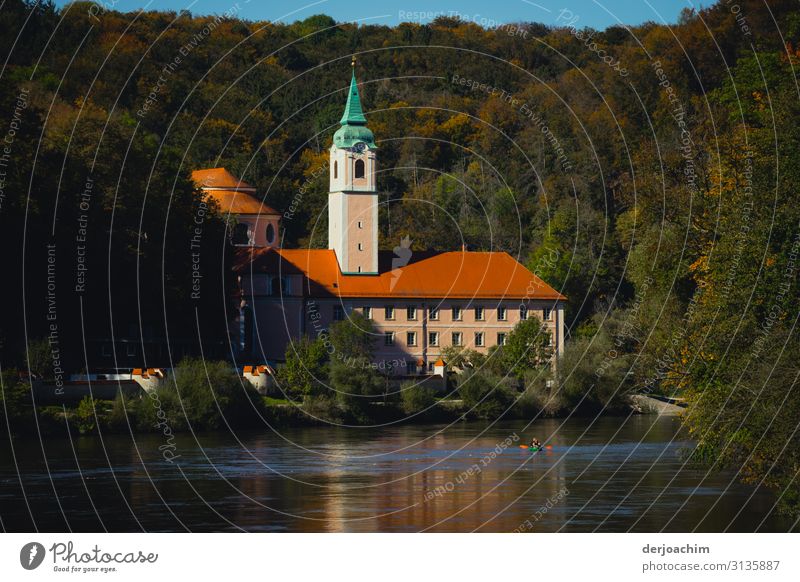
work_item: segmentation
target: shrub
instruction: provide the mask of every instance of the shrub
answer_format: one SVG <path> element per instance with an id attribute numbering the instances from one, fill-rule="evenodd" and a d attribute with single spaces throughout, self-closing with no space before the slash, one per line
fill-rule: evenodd
<path id="1" fill-rule="evenodd" d="M 578 339 L 568 343 L 558 365 L 558 385 L 561 397 L 568 408 L 574 411 L 595 414 L 602 410 L 606 412 L 620 412 L 628 408 L 629 404 L 628 394 L 630 390 L 627 373 L 630 368 L 632 354 L 617 353 L 610 338 L 603 330 L 593 340 Z"/>
<path id="2" fill-rule="evenodd" d="M 458 392 L 464 403 L 469 415 L 479 418 L 490 419 L 496 418 L 505 413 L 515 400 L 516 394 L 509 384 L 508 380 L 502 377 L 484 372 L 468 371 L 462 374 L 459 385 Z"/>
<path id="3" fill-rule="evenodd" d="M 336 399 L 329 396 L 312 396 L 306 398 L 303 403 L 302 410 L 308 415 L 309 421 L 319 420 L 334 423 L 339 423 L 343 422 L 344 418 L 342 411 Z"/>
<path id="4" fill-rule="evenodd" d="M 35 431 L 35 411 L 31 396 L 30 385 L 19 379 L 18 372 L 14 369 L 3 372 L 0 376 L 0 394 L 2 398 L 0 405 L 0 426 L 4 429 L 2 433 L 21 433 Z"/>
<path id="5" fill-rule="evenodd" d="M 357 358 L 346 361 L 333 360 L 330 369 L 331 387 L 336 393 L 336 399 L 341 409 L 347 417 L 356 422 L 363 423 L 371 421 L 373 417 L 373 412 L 370 408 L 371 404 L 383 401 L 386 390 L 386 380 L 372 366 L 370 361 L 365 358 Z"/>
<path id="6" fill-rule="evenodd" d="M 75 413 L 74 420 L 76 427 L 81 434 L 86 434 L 93 433 L 96 428 L 96 417 L 95 404 L 93 398 L 87 394 L 80 402 Z"/>
<path id="7" fill-rule="evenodd" d="M 128 414 L 134 416 L 136 427 L 142 430 L 162 430 L 166 422 L 172 432 L 182 431 L 190 427 L 195 430 L 213 430 L 223 428 L 229 425 L 233 428 L 258 425 L 264 411 L 264 401 L 250 383 L 242 380 L 228 362 L 185 359 L 175 368 L 169 382 L 137 400 L 125 400 Z M 115 423 L 126 422 L 121 399 L 111 411 Z"/>
<path id="8" fill-rule="evenodd" d="M 407 381 L 401 387 L 401 409 L 405 414 L 410 415 L 422 413 L 429 410 L 436 402 L 434 389 L 423 385 L 417 382 Z"/>
<path id="9" fill-rule="evenodd" d="M 566 405 L 563 397 L 554 382 L 551 388 L 547 385 L 553 375 L 539 372 L 529 372 L 525 378 L 525 389 L 517 404 L 519 414 L 526 417 L 533 416 L 540 413 L 545 416 L 557 416 L 566 411 Z"/>

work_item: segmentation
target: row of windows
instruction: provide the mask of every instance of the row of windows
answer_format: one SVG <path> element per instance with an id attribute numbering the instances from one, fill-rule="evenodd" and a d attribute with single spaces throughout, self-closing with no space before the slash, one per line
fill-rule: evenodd
<path id="1" fill-rule="evenodd" d="M 428 345 L 432 347 L 440 347 L 440 332 L 428 332 Z M 474 335 L 474 345 L 477 347 L 485 347 L 485 341 L 486 333 L 477 331 Z M 463 346 L 463 333 L 459 332 L 451 332 L 451 345 L 456 346 Z M 406 332 L 406 345 L 411 347 L 417 346 L 417 332 Z M 384 332 L 384 346 L 392 346 L 395 344 L 395 332 Z M 497 345 L 506 345 L 507 333 L 497 333 Z"/>
<path id="2" fill-rule="evenodd" d="M 415 306 L 406 306 L 406 320 L 415 322 L 418 318 L 418 308 Z M 451 309 L 451 316 L 453 321 L 462 321 L 464 308 L 454 305 Z M 394 306 L 384 306 L 384 319 L 390 321 L 396 319 L 396 310 Z M 486 309 L 483 307 L 473 307 L 474 317 L 476 321 L 485 321 L 486 317 Z M 428 319 L 434 321 L 438 321 L 440 317 L 440 310 L 436 307 L 428 307 Z M 508 317 L 508 309 L 505 307 L 497 307 L 497 319 L 500 321 L 506 321 Z M 526 306 L 520 306 L 519 310 L 519 314 L 521 321 L 527 319 L 529 311 Z M 343 318 L 343 310 L 341 306 L 334 306 L 334 319 L 338 320 Z M 542 311 L 543 320 L 547 321 L 551 320 L 552 312 L 551 308 L 544 308 Z M 372 307 L 363 307 L 363 314 L 368 318 L 372 318 Z"/>
<path id="3" fill-rule="evenodd" d="M 428 332 L 428 345 L 432 347 L 440 347 L 440 332 Z M 485 340 L 486 334 L 483 332 L 474 332 L 474 345 L 477 347 L 486 347 Z M 451 345 L 456 346 L 463 346 L 463 334 L 460 332 L 451 332 Z M 417 347 L 417 332 L 406 332 L 406 345 L 410 347 Z M 392 346 L 395 344 L 395 332 L 384 332 L 384 346 Z M 507 344 L 507 333 L 497 333 L 496 340 L 496 345 L 502 346 Z M 553 343 L 553 339 L 551 334 L 548 339 L 551 346 Z"/>

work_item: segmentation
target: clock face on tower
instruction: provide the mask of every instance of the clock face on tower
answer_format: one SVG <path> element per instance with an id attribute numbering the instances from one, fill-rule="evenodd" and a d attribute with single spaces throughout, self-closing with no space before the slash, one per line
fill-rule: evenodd
<path id="1" fill-rule="evenodd" d="M 356 152 L 361 153 L 366 149 L 366 144 L 362 142 L 357 142 L 353 147 L 353 148 Z"/>

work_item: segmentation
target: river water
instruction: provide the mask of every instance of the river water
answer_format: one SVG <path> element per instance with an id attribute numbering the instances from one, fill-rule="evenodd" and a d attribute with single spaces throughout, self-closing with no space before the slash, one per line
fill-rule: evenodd
<path id="1" fill-rule="evenodd" d="M 308 532 L 515 531 L 786 531 L 792 524 L 775 516 L 772 494 L 739 484 L 732 472 L 713 472 L 685 465 L 685 452 L 692 447 L 675 417 L 635 416 L 623 418 L 537 420 L 529 426 L 520 421 L 494 423 L 462 422 L 452 425 L 396 426 L 377 428 L 316 427 L 242 433 L 184 434 L 174 440 L 176 458 L 168 463 L 162 453 L 166 441 L 162 435 L 130 435 L 15 441 L 11 451 L 6 440 L 0 444 L 0 525 L 6 531 L 304 531 Z M 553 446 L 550 450 L 534 454 L 517 446 L 535 436 Z"/>

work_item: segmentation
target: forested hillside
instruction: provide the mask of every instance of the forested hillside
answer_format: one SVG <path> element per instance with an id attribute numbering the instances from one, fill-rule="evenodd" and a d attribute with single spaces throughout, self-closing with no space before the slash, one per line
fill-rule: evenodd
<path id="1" fill-rule="evenodd" d="M 629 390 L 678 394 L 691 400 L 688 422 L 700 444 L 695 457 L 742 469 L 745 479 L 774 485 L 786 507 L 798 506 L 800 420 L 797 265 L 800 248 L 800 92 L 797 81 L 800 12 L 795 0 L 721 2 L 700 12 L 685 12 L 677 25 L 648 24 L 597 31 L 525 23 L 488 30 L 455 19 L 439 18 L 431 24 L 357 25 L 316 16 L 291 24 L 240 21 L 234 12 L 217 18 L 165 12 L 119 13 L 85 2 L 62 8 L 8 0 L 0 7 L 0 114 L 0 131 L 5 136 L 0 214 L 4 274 L 1 333 L 3 366 L 24 365 L 25 342 L 51 334 L 53 304 L 65 358 L 80 369 L 84 334 L 147 333 L 223 343 L 228 293 L 233 284 L 225 274 L 225 217 L 204 208 L 188 177 L 195 168 L 223 166 L 257 187 L 269 205 L 291 214 L 284 219 L 284 246 L 326 245 L 327 149 L 341 114 L 353 54 L 366 114 L 380 149 L 381 245 L 390 250 L 407 234 L 416 248 L 506 250 L 569 298 L 570 341 L 551 398 L 580 394 L 582 405 L 598 411 Z M 187 300 L 192 274 L 190 242 L 198 216 L 202 218 L 203 295 L 199 301 Z M 81 263 L 86 287 L 77 289 Z"/>

